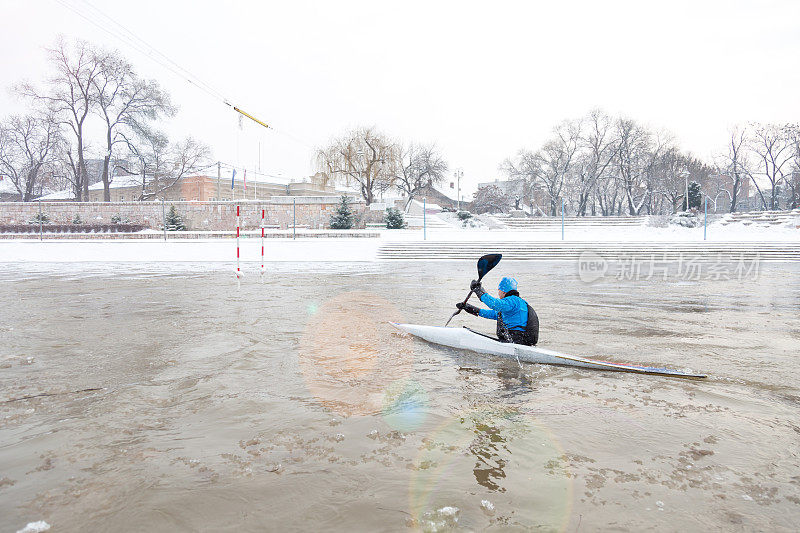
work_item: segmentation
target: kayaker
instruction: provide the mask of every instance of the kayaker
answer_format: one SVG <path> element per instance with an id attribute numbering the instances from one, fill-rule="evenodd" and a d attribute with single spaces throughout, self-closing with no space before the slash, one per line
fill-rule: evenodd
<path id="1" fill-rule="evenodd" d="M 529 304 L 519 296 L 517 280 L 509 277 L 503 277 L 498 286 L 498 299 L 485 292 L 480 282 L 476 280 L 471 281 L 470 289 L 491 309 L 480 309 L 475 306 L 461 302 L 457 303 L 456 307 L 474 315 L 497 321 L 497 338 L 503 342 L 507 342 L 531 346 L 538 344 L 539 322 L 537 314 Z"/>

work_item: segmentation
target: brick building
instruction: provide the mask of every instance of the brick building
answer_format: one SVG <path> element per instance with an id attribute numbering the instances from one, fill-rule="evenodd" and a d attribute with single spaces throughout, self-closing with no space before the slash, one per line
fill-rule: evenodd
<path id="1" fill-rule="evenodd" d="M 245 179 L 244 173 L 237 173 L 234 178 L 230 170 L 218 177 L 205 175 L 188 176 L 166 187 L 156 180 L 148 181 L 144 188 L 141 177 L 133 175 L 115 176 L 109 186 L 110 202 L 131 202 L 145 200 L 188 201 L 206 202 L 244 200 L 267 200 L 275 196 L 337 196 L 343 194 L 351 195 L 354 193 L 338 191 L 333 187 L 325 183 L 324 176 L 316 175 L 304 181 L 285 184 L 270 182 L 260 179 Z M 102 181 L 89 186 L 89 202 L 104 202 L 104 187 Z M 44 201 L 62 201 L 75 199 L 71 190 L 65 190 L 40 197 Z"/>

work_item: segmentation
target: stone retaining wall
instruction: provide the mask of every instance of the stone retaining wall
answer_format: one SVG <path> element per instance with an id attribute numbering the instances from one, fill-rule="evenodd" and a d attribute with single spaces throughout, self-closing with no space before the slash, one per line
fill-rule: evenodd
<path id="1" fill-rule="evenodd" d="M 40 240 L 103 240 L 164 240 L 164 234 L 160 232 L 140 232 L 138 233 L 75 233 L 71 234 L 61 233 L 29 234 L 8 234 L 0 233 L 0 241 L 9 240 L 35 241 Z M 318 238 L 322 239 L 337 238 L 349 239 L 358 238 L 380 238 L 380 233 L 361 230 L 333 230 L 313 231 L 299 230 L 295 233 L 291 231 L 273 231 L 265 232 L 264 238 L 269 239 L 301 239 Z M 235 239 L 235 231 L 219 232 L 198 232 L 168 231 L 166 237 L 168 241 L 184 240 Z M 257 231 L 252 231 L 240 237 L 244 239 L 261 239 L 261 234 Z"/>
<path id="2" fill-rule="evenodd" d="M 259 229 L 261 222 L 261 209 L 265 209 L 265 225 L 278 225 L 282 229 L 290 229 L 293 219 L 293 210 L 296 206 L 296 225 L 317 229 L 329 228 L 330 215 L 335 212 L 340 200 L 338 197 L 283 197 L 267 201 L 211 202 L 168 202 L 163 205 L 159 202 L 41 202 L 41 210 L 53 224 L 72 224 L 77 214 L 83 223 L 90 224 L 111 223 L 111 218 L 117 214 L 124 222 L 143 225 L 147 228 L 158 229 L 162 227 L 164 210 L 168 211 L 172 204 L 184 220 L 190 230 L 228 231 L 236 227 L 236 206 L 240 205 L 241 225 L 243 229 Z M 39 213 L 40 206 L 39 202 L 1 202 L 0 207 L 0 224 L 23 224 L 32 220 Z M 358 219 L 356 228 L 364 228 L 366 222 L 383 221 L 383 212 L 365 210 L 364 201 L 356 201 L 351 205 Z"/>

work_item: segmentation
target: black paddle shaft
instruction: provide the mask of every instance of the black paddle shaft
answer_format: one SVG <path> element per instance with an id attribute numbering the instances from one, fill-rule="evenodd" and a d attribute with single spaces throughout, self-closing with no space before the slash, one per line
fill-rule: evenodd
<path id="1" fill-rule="evenodd" d="M 484 276 L 498 264 L 502 258 L 502 254 L 488 254 L 481 257 L 477 262 L 478 280 L 480 282 Z M 454 317 L 461 312 L 462 308 L 458 308 L 446 322 L 445 327 L 447 327 L 452 319 Z M 472 288 L 463 302 L 464 306 L 467 303 L 473 292 Z"/>

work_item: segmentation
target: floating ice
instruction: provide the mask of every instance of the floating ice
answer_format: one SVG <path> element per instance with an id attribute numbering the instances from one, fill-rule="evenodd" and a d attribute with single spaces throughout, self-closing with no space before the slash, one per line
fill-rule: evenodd
<path id="1" fill-rule="evenodd" d="M 38 521 L 29 523 L 22 529 L 17 531 L 17 533 L 40 533 L 46 531 L 48 531 L 51 527 L 47 522 L 43 521 Z"/>
<path id="2" fill-rule="evenodd" d="M 495 507 L 494 504 L 487 500 L 482 500 L 480 504 L 480 506 L 484 513 L 490 516 L 494 515 L 495 511 Z"/>
<path id="3" fill-rule="evenodd" d="M 457 525 L 460 512 L 459 508 L 450 506 L 446 506 L 434 511 L 429 511 L 423 514 L 420 524 L 422 531 L 429 533 L 436 533 L 453 530 Z"/>

